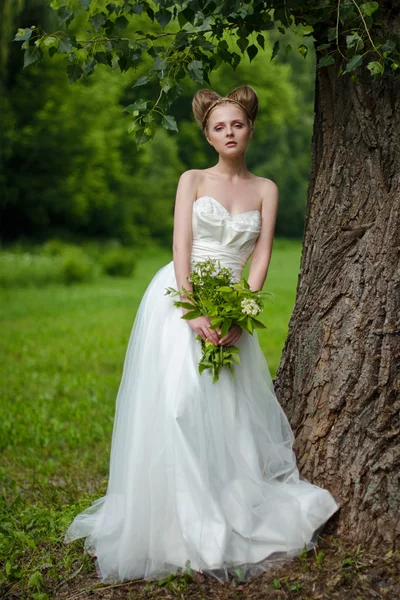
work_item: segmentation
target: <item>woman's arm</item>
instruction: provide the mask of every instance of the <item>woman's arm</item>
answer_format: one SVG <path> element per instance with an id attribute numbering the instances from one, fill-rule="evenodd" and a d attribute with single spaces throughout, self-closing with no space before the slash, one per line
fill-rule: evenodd
<path id="1" fill-rule="evenodd" d="M 174 215 L 173 248 L 173 255 L 174 267 L 177 284 L 179 290 L 184 286 L 188 291 L 192 291 L 192 287 L 190 283 L 187 279 L 191 270 L 191 262 L 190 262 L 192 247 L 192 218 L 193 204 L 196 198 L 197 188 L 197 175 L 195 170 L 190 170 L 183 173 L 180 177 L 177 188 Z M 184 308 L 182 312 L 187 312 Z"/>
<path id="2" fill-rule="evenodd" d="M 263 198 L 261 214 L 262 218 L 261 230 L 251 260 L 248 282 L 252 290 L 261 290 L 264 284 L 267 274 L 271 258 L 274 234 L 278 208 L 279 193 L 277 185 L 272 181 L 268 179 L 264 181 L 263 190 Z"/>

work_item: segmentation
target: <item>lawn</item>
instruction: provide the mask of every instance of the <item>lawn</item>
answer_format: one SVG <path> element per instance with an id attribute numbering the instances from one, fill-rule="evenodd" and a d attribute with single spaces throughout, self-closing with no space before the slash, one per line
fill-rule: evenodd
<path id="1" fill-rule="evenodd" d="M 0 598 L 32 598 L 39 600 L 68 596 L 78 585 L 79 597 L 85 597 L 84 588 L 95 581 L 93 561 L 83 554 L 81 541 L 66 546 L 61 543 L 64 531 L 75 515 L 106 490 L 109 455 L 115 400 L 127 344 L 136 311 L 145 288 L 158 269 L 172 259 L 168 251 L 155 251 L 139 261 L 133 279 L 103 278 L 93 283 L 70 286 L 54 285 L 43 288 L 10 289 L 3 292 L 0 313 L 2 336 L 0 363 L 1 369 L 0 441 L 2 453 L 0 476 L 2 495 L 0 499 Z M 268 328 L 258 334 L 273 377 L 278 366 L 294 301 L 300 257 L 300 243 L 276 240 L 265 289 L 274 294 L 274 303 L 268 304 L 262 318 Z M 153 597 L 151 589 L 167 594 L 162 597 L 183 597 L 184 580 L 178 582 L 178 592 L 169 584 L 163 587 L 146 586 L 131 593 L 151 595 L 117 596 L 135 598 Z M 274 591 L 295 594 L 285 583 L 280 586 L 276 581 Z"/>

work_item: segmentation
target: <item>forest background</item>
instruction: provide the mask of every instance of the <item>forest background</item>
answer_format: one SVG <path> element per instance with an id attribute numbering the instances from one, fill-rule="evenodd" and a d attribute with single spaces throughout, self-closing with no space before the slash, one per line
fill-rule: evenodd
<path id="1" fill-rule="evenodd" d="M 116 64 L 114 72 L 104 65 L 97 65 L 96 76 L 70 85 L 59 54 L 25 70 L 20 45 L 12 41 L 17 27 L 27 27 L 38 21 L 52 31 L 58 27 L 54 15 L 43 1 L 30 0 L 24 3 L 5 3 L 3 7 L 1 39 L 1 149 L 0 181 L 2 202 L 1 240 L 4 247 L 16 242 L 35 243 L 57 238 L 77 242 L 87 239 L 112 240 L 117 244 L 137 247 L 153 243 L 171 247 L 175 193 L 179 175 L 186 169 L 212 167 L 217 158 L 213 149 L 206 143 L 192 115 L 191 100 L 199 85 L 189 78 L 182 82 L 184 93 L 172 106 L 171 113 L 178 123 L 179 133 L 160 128 L 152 142 L 137 149 L 134 136 L 128 133 L 128 120 L 122 108 L 134 101 L 138 90 L 131 85 L 151 67 L 144 59 L 135 71 L 122 73 Z M 211 86 L 222 95 L 245 83 L 256 88 L 260 105 L 254 136 L 247 153 L 248 168 L 257 175 L 271 178 L 279 186 L 281 198 L 275 235 L 296 238 L 302 238 L 310 160 L 310 143 L 312 131 L 315 64 L 312 55 L 306 60 L 299 52 L 281 53 L 267 64 L 264 57 L 270 55 L 278 32 L 265 31 L 266 54 L 260 54 L 251 61 L 246 56 L 235 70 L 225 64 L 212 73 Z M 312 52 L 311 40 L 288 33 L 286 42 L 296 47 L 300 42 Z M 143 17 L 137 16 L 137 26 L 152 27 Z M 18 22 L 9 15 L 12 10 L 18 13 Z M 146 91 L 150 97 L 156 93 L 150 88 Z"/>

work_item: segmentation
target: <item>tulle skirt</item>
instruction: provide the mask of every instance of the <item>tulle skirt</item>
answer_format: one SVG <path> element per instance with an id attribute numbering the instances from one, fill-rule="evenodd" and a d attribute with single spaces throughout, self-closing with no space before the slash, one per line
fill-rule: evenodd
<path id="1" fill-rule="evenodd" d="M 289 423 L 275 395 L 269 370 L 256 334 L 243 333 L 237 344 L 240 349 L 241 365 L 235 365 L 236 379 L 227 371 L 221 370 L 219 381 L 213 385 L 211 373 L 206 371 L 199 375 L 200 344 L 195 338 L 196 334 L 181 317 L 181 310 L 173 306 L 173 299 L 165 294 L 165 287 L 177 287 L 172 260 L 156 273 L 144 294 L 133 325 L 116 404 L 107 492 L 87 509 L 76 516 L 65 535 L 65 544 L 85 536 L 85 550 L 96 557 L 96 569 L 103 582 L 119 582 L 135 579 L 158 579 L 190 569 L 207 573 L 223 580 L 233 573 L 235 577 L 244 580 L 270 568 L 275 561 L 290 558 L 314 546 L 323 525 L 339 507 L 329 491 L 312 484 L 299 474 L 292 446 L 294 439 Z"/>

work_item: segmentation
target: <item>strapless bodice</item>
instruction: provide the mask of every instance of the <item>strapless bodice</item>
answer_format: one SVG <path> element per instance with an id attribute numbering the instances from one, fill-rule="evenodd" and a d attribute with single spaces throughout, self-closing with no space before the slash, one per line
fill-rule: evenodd
<path id="1" fill-rule="evenodd" d="M 253 251 L 261 229 L 261 215 L 259 211 L 250 211 L 233 215 L 215 199 L 209 196 L 202 196 L 195 201 L 193 206 L 192 223 L 193 237 L 191 263 L 211 257 L 220 260 L 221 265 L 232 269 L 236 278 L 240 278 L 244 266 Z"/>

